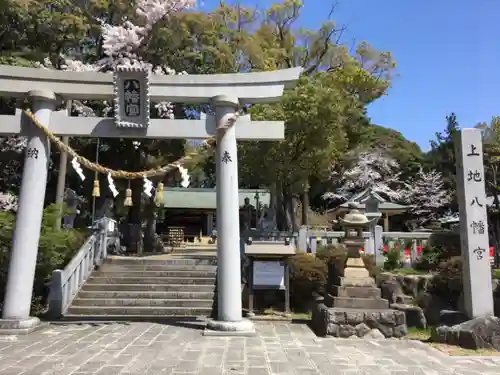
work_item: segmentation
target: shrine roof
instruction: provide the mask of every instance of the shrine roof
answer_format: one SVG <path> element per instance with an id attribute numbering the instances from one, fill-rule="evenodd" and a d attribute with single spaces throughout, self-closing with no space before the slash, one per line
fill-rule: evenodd
<path id="1" fill-rule="evenodd" d="M 206 188 L 167 188 L 164 189 L 164 202 L 165 208 L 179 208 L 201 209 L 216 210 L 216 189 Z M 244 204 L 245 198 L 249 198 L 251 204 L 255 206 L 255 194 L 259 192 L 259 201 L 264 205 L 270 205 L 270 192 L 265 189 L 239 189 L 239 205 L 241 208 Z"/>

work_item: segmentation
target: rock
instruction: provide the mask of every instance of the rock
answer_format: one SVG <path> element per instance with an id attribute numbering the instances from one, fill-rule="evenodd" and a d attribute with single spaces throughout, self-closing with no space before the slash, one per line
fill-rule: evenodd
<path id="1" fill-rule="evenodd" d="M 397 277 L 396 275 L 396 280 L 400 283 L 403 293 L 415 297 L 419 294 L 418 293 L 419 278 L 413 275 L 398 275 Z"/>
<path id="2" fill-rule="evenodd" d="M 328 323 L 327 330 L 326 334 L 329 335 L 336 337 L 340 336 L 339 335 L 339 325 L 337 324 L 332 323 Z"/>
<path id="3" fill-rule="evenodd" d="M 400 284 L 397 280 L 393 279 L 391 280 L 387 280 L 383 281 L 380 285 L 381 293 L 381 297 L 388 300 L 390 304 L 395 303 L 396 301 L 396 297 L 405 295 L 404 294 L 402 288 Z M 405 297 L 400 297 L 403 298 Z"/>
<path id="4" fill-rule="evenodd" d="M 345 338 L 349 337 L 356 334 L 355 329 L 353 326 L 347 325 L 341 325 L 339 328 L 339 332 L 338 337 Z"/>
<path id="5" fill-rule="evenodd" d="M 367 334 L 363 336 L 363 338 L 376 340 L 385 339 L 385 336 L 377 329 L 371 329 Z"/>
<path id="6" fill-rule="evenodd" d="M 431 326 L 435 326 L 439 324 L 440 318 L 440 314 L 441 310 L 452 310 L 450 304 L 438 297 L 429 293 L 422 293 L 419 299 L 419 305 L 423 311 L 427 321 L 427 325 Z"/>
<path id="7" fill-rule="evenodd" d="M 427 323 L 426 318 L 423 311 L 421 307 L 412 305 L 404 304 L 393 304 L 390 306 L 392 310 L 393 309 L 404 312 L 406 319 L 406 324 L 408 327 L 423 328 L 427 328 Z"/>
<path id="8" fill-rule="evenodd" d="M 448 326 L 452 326 L 463 323 L 464 322 L 468 320 L 467 316 L 462 312 L 461 311 L 449 310 L 442 310 L 440 313 L 440 325 Z"/>
<path id="9" fill-rule="evenodd" d="M 408 335 L 408 331 L 407 326 L 406 324 L 402 324 L 395 327 L 394 326 L 393 333 L 393 338 L 398 338 L 405 337 Z"/>
<path id="10" fill-rule="evenodd" d="M 431 335 L 431 340 L 436 342 L 445 343 L 452 345 L 457 345 L 461 347 L 474 350 L 484 348 L 500 351 L 500 319 L 491 315 L 486 317 L 476 318 L 451 327 L 443 326 L 438 327 L 432 330 Z"/>
<path id="11" fill-rule="evenodd" d="M 355 327 L 356 335 L 359 337 L 364 337 L 369 331 L 370 333 L 370 329 L 365 323 L 361 323 L 356 326 Z"/>
<path id="12" fill-rule="evenodd" d="M 353 336 L 348 337 L 348 339 L 358 339 L 359 337 L 355 335 L 351 335 Z"/>

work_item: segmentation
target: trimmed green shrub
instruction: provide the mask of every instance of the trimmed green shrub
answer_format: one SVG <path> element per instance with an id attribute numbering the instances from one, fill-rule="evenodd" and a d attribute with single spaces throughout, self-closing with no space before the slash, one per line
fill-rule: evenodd
<path id="1" fill-rule="evenodd" d="M 326 266 L 326 277 L 328 285 L 332 285 L 336 278 L 344 276 L 344 270 L 346 265 L 347 257 L 347 248 L 342 245 L 332 245 L 330 244 L 319 248 L 316 254 L 316 258 L 323 261 Z"/>
<path id="2" fill-rule="evenodd" d="M 440 232 L 436 232 L 431 235 L 426 245 L 437 250 L 434 251 L 439 252 L 439 260 L 438 264 L 441 262 L 456 256 L 460 256 L 461 254 L 460 234 L 455 232 L 448 231 L 444 231 Z"/>
<path id="3" fill-rule="evenodd" d="M 58 268 L 63 268 L 72 258 L 82 245 L 86 237 L 85 233 L 72 229 L 66 229 L 58 231 L 54 231 L 53 227 L 58 210 L 54 204 L 46 208 L 44 212 L 40 237 L 32 301 L 32 314 L 37 314 L 42 311 L 47 300 L 48 292 L 47 284 L 50 280 L 52 271 Z M 0 312 L 2 309 L 1 303 L 3 302 L 7 278 L 12 240 L 15 224 L 15 214 L 7 212 L 0 212 L 0 298 Z"/>
<path id="4" fill-rule="evenodd" d="M 392 271 L 393 270 L 401 267 L 401 264 L 402 254 L 404 254 L 404 249 L 402 245 L 397 243 L 392 246 L 394 247 L 388 249 L 384 254 L 385 259 L 384 264 L 384 270 L 388 271 Z"/>
<path id="5" fill-rule="evenodd" d="M 296 310 L 307 310 L 308 306 L 308 303 L 312 301 L 314 297 L 314 293 L 322 294 L 322 292 L 326 282 L 327 268 L 324 261 L 306 253 L 299 253 L 289 259 L 290 273 L 290 290 L 291 306 Z"/>
<path id="6" fill-rule="evenodd" d="M 437 273 L 431 279 L 427 290 L 432 294 L 438 296 L 449 303 L 452 307 L 457 308 L 459 297 L 463 290 L 462 271 L 462 261 L 460 257 L 453 257 L 440 263 L 437 269 Z"/>
<path id="7" fill-rule="evenodd" d="M 416 270 L 423 271 L 429 271 L 434 270 L 440 265 L 442 253 L 440 248 L 435 246 L 431 246 L 427 244 L 422 250 L 421 254 L 416 261 L 414 266 Z"/>
<path id="8" fill-rule="evenodd" d="M 380 274 L 380 270 L 377 266 L 376 263 L 376 259 L 374 254 L 364 254 L 362 257 L 364 264 L 366 268 L 369 272 L 370 276 L 375 278 Z"/>

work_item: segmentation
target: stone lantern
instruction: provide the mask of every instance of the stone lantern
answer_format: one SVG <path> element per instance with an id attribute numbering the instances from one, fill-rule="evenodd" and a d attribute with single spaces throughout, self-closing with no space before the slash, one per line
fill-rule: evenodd
<path id="1" fill-rule="evenodd" d="M 370 219 L 359 211 L 357 203 L 349 203 L 349 211 L 343 219 L 339 218 L 339 222 L 344 228 L 346 235 L 344 243 L 348 251 L 348 257 L 344 275 L 336 277 L 334 285 L 327 286 L 328 291 L 323 300 L 318 299 L 312 313 L 311 326 L 318 336 L 351 337 L 364 337 L 377 338 L 402 337 L 407 335 L 405 312 L 389 308 L 389 300 L 381 298 L 381 291 L 376 285 L 374 278 L 370 276 L 359 253 L 360 248 L 364 245 L 363 232 L 368 229 L 377 218 Z"/>
<path id="2" fill-rule="evenodd" d="M 359 206 L 356 202 L 350 202 L 348 206 L 349 207 L 349 211 L 344 218 L 339 218 L 339 221 L 345 232 L 345 238 L 343 243 L 346 247 L 348 252 L 347 256 L 348 256 L 344 277 L 348 278 L 353 277 L 368 277 L 369 274 L 365 267 L 364 263 L 360 256 L 360 250 L 365 244 L 365 240 L 363 236 L 363 232 L 369 229 L 379 218 L 374 218 L 370 219 L 358 210 Z"/>

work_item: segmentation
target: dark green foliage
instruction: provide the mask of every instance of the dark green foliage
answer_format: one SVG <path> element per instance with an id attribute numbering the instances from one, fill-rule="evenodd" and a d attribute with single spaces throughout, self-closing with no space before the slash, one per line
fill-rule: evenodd
<path id="1" fill-rule="evenodd" d="M 319 248 L 317 252 L 316 257 L 321 260 L 326 264 L 327 269 L 327 273 L 326 277 L 327 279 L 328 285 L 332 285 L 336 278 L 344 275 L 344 269 L 346 264 L 347 258 L 347 250 L 344 246 L 340 245 L 327 245 Z"/>
<path id="2" fill-rule="evenodd" d="M 400 244 L 395 244 L 392 248 L 388 249 L 388 250 L 384 255 L 385 259 L 384 264 L 384 270 L 388 271 L 392 271 L 393 270 L 401 267 L 401 254 L 402 254 L 404 250 Z"/>
<path id="3" fill-rule="evenodd" d="M 321 293 L 326 283 L 327 268 L 324 261 L 306 253 L 299 253 L 289 259 L 290 271 L 290 295 L 292 308 L 299 310 L 303 309 L 306 310 L 309 302 L 313 299 L 313 293 Z"/>
<path id="4" fill-rule="evenodd" d="M 44 214 L 39 246 L 32 301 L 32 314 L 37 314 L 42 310 L 47 298 L 48 289 L 46 285 L 49 281 L 53 270 L 64 267 L 78 250 L 85 240 L 85 234 L 76 230 L 69 230 L 53 231 L 53 225 L 57 212 L 57 208 L 54 204 L 45 209 Z M 9 257 L 11 249 L 13 233 L 15 226 L 15 214 L 4 212 L 0 212 L 0 303 L 4 300 L 4 295 L 9 264 Z"/>
<path id="5" fill-rule="evenodd" d="M 374 254 L 366 254 L 362 256 L 363 261 L 366 268 L 369 272 L 370 276 L 375 278 L 379 275 L 380 271 L 380 270 L 376 265 L 376 259 Z"/>
<path id="6" fill-rule="evenodd" d="M 440 262 L 441 252 L 439 248 L 437 247 L 426 245 L 422 250 L 421 254 L 417 260 L 414 266 L 415 269 L 421 271 L 430 271 L 436 269 Z"/>
<path id="7" fill-rule="evenodd" d="M 460 257 L 453 257 L 440 263 L 437 269 L 437 273 L 433 277 L 430 282 L 428 289 L 430 293 L 438 296 L 455 308 L 457 308 L 459 297 L 463 290 L 462 275 L 462 261 Z"/>

